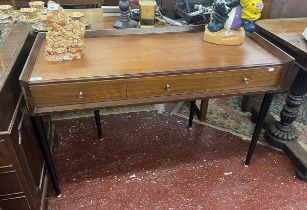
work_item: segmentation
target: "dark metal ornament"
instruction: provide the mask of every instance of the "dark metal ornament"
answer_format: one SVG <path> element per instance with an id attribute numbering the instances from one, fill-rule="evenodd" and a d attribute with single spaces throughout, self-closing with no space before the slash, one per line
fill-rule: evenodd
<path id="1" fill-rule="evenodd" d="M 137 24 L 137 22 L 133 20 L 131 20 L 128 14 L 129 6 L 130 5 L 128 0 L 120 0 L 119 3 L 119 7 L 121 11 L 121 14 L 119 19 L 114 22 L 113 27 L 116 28 L 120 29 L 125 28 L 132 28 L 136 26 Z"/>

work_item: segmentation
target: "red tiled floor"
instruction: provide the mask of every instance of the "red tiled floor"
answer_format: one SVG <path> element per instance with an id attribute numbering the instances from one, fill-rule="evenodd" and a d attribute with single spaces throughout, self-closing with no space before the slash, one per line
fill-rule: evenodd
<path id="1" fill-rule="evenodd" d="M 59 140 L 54 152 L 54 160 L 62 192 L 62 198 L 54 198 L 52 189 L 49 189 L 49 206 L 54 209 L 217 209 L 307 209 L 307 184 L 297 179 L 294 174 L 294 169 L 290 161 L 282 154 L 269 148 L 258 145 L 250 167 L 245 168 L 243 164 L 248 147 L 248 143 L 235 136 L 195 123 L 192 132 L 186 129 L 186 120 L 170 115 L 171 106 L 168 106 L 168 111 L 160 115 L 155 112 L 146 112 L 104 116 L 103 121 L 105 136 L 103 142 L 97 141 L 94 118 L 86 118 L 62 121 L 57 121 L 56 124 Z"/>

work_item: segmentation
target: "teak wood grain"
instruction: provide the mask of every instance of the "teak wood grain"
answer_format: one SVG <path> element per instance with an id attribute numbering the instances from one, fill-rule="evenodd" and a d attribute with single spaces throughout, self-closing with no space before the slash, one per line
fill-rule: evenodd
<path id="1" fill-rule="evenodd" d="M 97 101 L 118 100 L 122 100 L 126 99 L 126 80 L 109 80 L 105 81 L 103 80 L 101 81 L 84 82 L 70 83 L 57 84 L 45 85 L 38 85 L 30 87 L 34 102 L 37 107 L 52 106 L 66 105 L 75 104 L 92 103 Z"/>
<path id="2" fill-rule="evenodd" d="M 302 35 L 303 31 L 307 26 L 307 17 L 303 18 L 288 18 L 272 19 L 268 19 L 260 20 L 256 22 L 257 26 L 257 30 L 265 37 L 279 46 L 288 53 L 295 56 L 296 61 L 300 63 L 304 66 L 307 66 L 307 42 Z"/>
<path id="3" fill-rule="evenodd" d="M 224 72 L 223 71 L 219 72 L 214 72 L 208 73 L 208 79 L 206 87 L 207 91 L 225 90 L 232 89 L 240 89 L 256 87 L 274 86 L 279 84 L 282 73 L 282 67 L 267 67 L 265 68 L 261 68 L 245 69 L 235 70 Z"/>
<path id="4" fill-rule="evenodd" d="M 127 99 L 136 98 L 167 95 L 198 92 L 205 92 L 205 85 L 207 74 L 203 73 L 201 74 L 180 75 L 170 76 L 165 76 L 151 77 L 139 78 L 127 79 Z"/>
<path id="5" fill-rule="evenodd" d="M 9 156 L 6 145 L 5 146 L 4 140 L 1 140 L 0 138 L 0 168 L 7 167 L 8 167 L 12 166 L 12 163 Z"/>
<path id="6" fill-rule="evenodd" d="M 257 26 L 258 26 L 265 29 L 274 34 L 281 37 L 284 36 L 286 40 L 289 35 L 289 42 L 291 40 L 291 36 L 295 34 L 299 34 L 301 35 L 304 30 L 307 26 L 307 17 L 305 18 L 287 18 L 271 19 L 267 19 L 259 20 L 256 22 Z"/>
<path id="7" fill-rule="evenodd" d="M 45 42 L 43 34 L 39 34 L 23 72 L 21 79 L 22 88 L 27 100 L 28 107 L 33 115 L 84 109 L 95 109 L 103 107 L 111 107 L 198 99 L 250 93 L 271 92 L 286 89 L 288 80 L 285 76 L 289 71 L 287 67 L 293 62 L 293 58 L 256 34 L 250 35 L 241 46 L 224 46 L 212 44 L 202 41 L 203 32 L 191 31 L 184 29 L 178 32 L 173 28 L 166 29 L 138 30 L 110 30 L 94 31 L 86 34 L 85 41 L 86 45 L 84 57 L 79 60 L 53 63 L 44 60 L 44 48 Z M 118 80 L 126 81 L 125 86 L 120 88 L 126 95 L 122 98 L 106 98 L 105 95 L 111 95 L 118 90 L 116 86 L 106 88 L 102 91 L 94 87 L 93 82 L 119 81 Z M 86 93 L 90 93 L 89 100 L 77 98 L 80 91 Z M 47 94 L 52 92 L 52 99 L 48 99 Z M 244 81 L 246 77 L 248 82 Z"/>
<path id="8" fill-rule="evenodd" d="M 278 86 L 266 86 L 268 87 L 245 88 L 237 90 L 232 89 L 230 90 L 225 90 L 204 92 L 184 93 L 180 94 L 166 95 L 151 97 L 147 97 L 123 100 L 109 101 L 81 104 L 68 105 L 47 107 L 34 107 L 32 115 L 48 115 L 56 113 L 68 112 L 80 110 L 96 110 L 100 108 L 109 108 L 124 107 L 138 105 L 154 104 L 163 103 L 168 103 L 197 100 L 215 98 L 230 96 L 234 96 L 251 94 L 260 94 L 268 92 L 280 92 L 281 88 Z M 30 104 L 31 107 L 35 104 Z"/>
<path id="9" fill-rule="evenodd" d="M 307 1 L 305 0 L 263 0 L 264 6 L 261 17 L 263 19 L 268 19 L 285 18 L 306 17 L 307 5 Z"/>
<path id="10" fill-rule="evenodd" d="M 54 63 L 47 62 L 44 57 L 45 42 L 43 42 L 38 55 L 36 63 L 33 69 L 31 77 L 42 79 L 38 82 L 47 81 L 96 77 L 107 78 L 147 75 L 154 75 L 170 73 L 181 73 L 185 71 L 192 71 L 199 72 L 228 68 L 248 67 L 268 65 L 275 65 L 282 64 L 281 60 L 269 52 L 247 37 L 243 45 L 239 46 L 224 46 L 212 44 L 202 41 L 203 32 L 199 33 L 156 34 L 140 35 L 108 36 L 101 37 L 85 38 L 86 47 L 84 53 L 84 57 L 78 60 Z"/>

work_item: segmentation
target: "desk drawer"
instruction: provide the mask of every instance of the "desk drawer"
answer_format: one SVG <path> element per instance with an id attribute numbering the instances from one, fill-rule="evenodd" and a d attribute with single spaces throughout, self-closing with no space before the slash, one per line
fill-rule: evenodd
<path id="1" fill-rule="evenodd" d="M 0 200 L 0 209 L 3 210 L 31 210 L 31 209 L 28 202 L 27 198 L 24 196 L 20 197 L 18 197 L 8 198 Z"/>
<path id="2" fill-rule="evenodd" d="M 205 86 L 206 74 L 192 74 L 190 75 L 184 75 L 162 76 L 152 77 L 140 78 L 136 78 L 127 80 L 127 99 L 144 97 L 159 96 L 177 94 L 183 93 L 196 92 L 205 92 Z"/>
<path id="3" fill-rule="evenodd" d="M 100 102 L 110 100 L 121 100 L 126 99 L 126 80 L 104 80 L 102 81 L 92 81 L 86 82 L 66 83 L 59 84 L 41 85 L 35 85 L 30 87 L 34 100 L 35 106 L 38 107 L 59 106 L 64 105 L 68 105 Z"/>
<path id="4" fill-rule="evenodd" d="M 12 171 L 13 172 L 7 172 L 0 174 L 0 196 L 9 195 L 9 194 L 18 193 L 22 192 L 22 189 L 18 178 L 16 172 Z"/>
<path id="5" fill-rule="evenodd" d="M 258 87 L 276 86 L 279 84 L 282 73 L 282 67 L 275 67 L 269 68 L 263 68 L 243 69 L 230 71 L 212 72 L 208 73 L 207 91 L 229 90 L 230 89 L 255 88 Z"/>
<path id="6" fill-rule="evenodd" d="M 12 164 L 10 160 L 8 152 L 6 147 L 5 144 L 4 140 L 1 140 L 0 138 L 0 168 L 12 166 Z"/>

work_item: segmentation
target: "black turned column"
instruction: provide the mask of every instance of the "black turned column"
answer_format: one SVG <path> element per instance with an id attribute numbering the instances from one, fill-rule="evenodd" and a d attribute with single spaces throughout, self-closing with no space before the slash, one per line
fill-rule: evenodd
<path id="1" fill-rule="evenodd" d="M 296 78 L 291 87 L 285 104 L 280 114 L 280 118 L 281 118 L 280 122 L 276 122 L 268 125 L 266 129 L 265 135 L 265 139 L 272 145 L 278 148 L 282 149 L 284 146 L 284 142 L 289 141 L 294 141 L 298 139 L 298 132 L 296 128 L 292 124 L 298 116 L 299 111 L 300 107 L 304 101 L 303 100 L 305 94 L 307 90 L 307 73 L 304 69 L 300 69 L 296 77 Z"/>
<path id="2" fill-rule="evenodd" d="M 130 19 L 128 14 L 129 6 L 129 1 L 127 0 L 120 0 L 119 3 L 119 7 L 121 11 L 121 13 L 120 18 L 116 21 L 114 22 L 113 27 L 116 28 L 120 29 L 127 28 L 132 28 L 136 26 L 137 24 L 137 22 L 133 20 Z"/>

